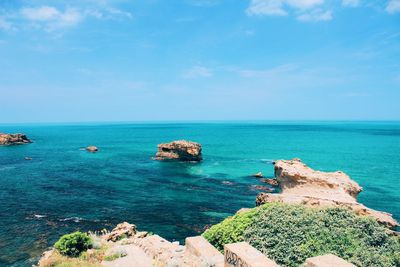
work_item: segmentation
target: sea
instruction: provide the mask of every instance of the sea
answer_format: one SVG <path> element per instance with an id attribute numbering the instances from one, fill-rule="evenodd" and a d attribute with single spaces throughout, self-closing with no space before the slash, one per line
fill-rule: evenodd
<path id="1" fill-rule="evenodd" d="M 257 194 L 268 189 L 264 183 L 251 175 L 261 171 L 265 177 L 273 177 L 273 160 L 299 158 L 312 168 L 324 171 L 342 170 L 363 187 L 363 191 L 358 198 L 360 202 L 371 208 L 391 213 L 400 221 L 400 122 L 392 121 L 379 122 L 359 121 L 245 121 L 238 122 L 83 123 L 53 124 L 0 124 L 0 132 L 11 133 L 24 133 L 32 140 L 33 144 L 0 147 L 0 266 L 30 266 L 35 263 L 42 252 L 56 241 L 61 235 L 75 231 L 93 231 L 110 230 L 117 224 L 125 221 L 135 224 L 138 229 L 156 233 L 171 241 L 184 242 L 185 237 L 199 235 L 209 226 L 219 222 L 244 207 L 254 207 Z M 160 162 L 152 159 L 157 150 L 157 144 L 183 139 L 202 143 L 204 160 L 200 163 Z M 89 153 L 82 148 L 92 144 L 99 148 L 98 153 Z"/>

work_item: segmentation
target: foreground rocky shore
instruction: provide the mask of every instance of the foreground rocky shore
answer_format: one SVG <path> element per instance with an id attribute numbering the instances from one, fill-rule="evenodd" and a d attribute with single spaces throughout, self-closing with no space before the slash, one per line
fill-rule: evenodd
<path id="1" fill-rule="evenodd" d="M 270 203 L 280 203 L 320 209 L 333 208 L 331 214 L 347 214 L 349 220 L 356 220 L 354 213 L 358 216 L 370 218 L 382 225 L 382 229 L 377 231 L 389 237 L 399 235 L 394 231 L 388 228 L 394 229 L 398 224 L 391 214 L 373 210 L 357 202 L 357 196 L 363 189 L 346 174 L 340 171 L 334 172 L 323 172 L 314 170 L 306 165 L 299 159 L 279 160 L 274 163 L 275 177 L 271 179 L 264 179 L 270 184 L 277 186 L 281 189 L 281 193 L 260 193 L 256 199 L 256 205 L 261 207 Z M 146 232 L 138 232 L 135 226 L 127 223 L 119 224 L 112 232 L 94 236 L 98 250 L 87 250 L 84 263 L 90 262 L 95 265 L 82 265 L 75 262 L 72 266 L 120 266 L 124 267 L 133 266 L 223 266 L 220 253 L 201 237 L 186 240 L 187 244 L 183 246 L 176 242 L 170 242 L 157 235 L 150 235 Z M 201 160 L 201 146 L 184 141 L 178 141 L 166 144 L 160 144 L 156 159 L 163 160 L 167 159 L 180 160 Z M 58 263 L 69 259 L 60 255 L 57 250 L 53 249 L 44 254 L 39 263 L 40 267 L 57 266 Z M 205 256 L 193 249 L 191 242 L 199 242 L 201 249 L 207 252 Z M 224 234 L 236 236 L 236 226 Z M 205 236 L 212 240 L 216 237 L 207 232 Z M 343 261 L 340 266 L 355 266 Z M 251 217 L 262 210 L 250 211 Z M 306 210 L 299 209 L 288 205 L 288 209 L 295 209 L 305 212 Z M 323 259 L 333 259 L 341 261 L 332 255 Z M 392 258 L 390 264 L 376 266 L 394 266 Z M 285 206 L 276 206 L 277 209 L 286 209 Z M 218 242 L 222 241 L 217 229 Z M 231 239 L 226 240 L 241 241 L 242 239 Z M 262 177 L 262 174 L 258 174 L 254 177 Z M 263 266 L 278 266 L 276 265 L 259 265 Z M 267 209 L 274 209 L 274 205 Z M 239 212 L 246 212 L 245 208 Z M 325 266 L 323 265 L 308 265 L 312 266 Z M 346 221 L 346 217 L 340 219 Z M 359 266 L 365 266 L 362 262 Z M 350 213 L 343 211 L 347 209 Z M 245 266 L 254 266 L 250 264 Z M 371 221 L 369 224 L 374 225 Z"/>

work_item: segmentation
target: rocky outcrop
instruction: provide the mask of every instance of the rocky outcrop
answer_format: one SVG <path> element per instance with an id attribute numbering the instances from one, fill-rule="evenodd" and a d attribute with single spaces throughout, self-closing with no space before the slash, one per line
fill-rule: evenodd
<path id="1" fill-rule="evenodd" d="M 168 143 L 163 143 L 158 145 L 158 150 L 154 159 L 157 160 L 167 160 L 190 161 L 202 161 L 202 148 L 199 143 L 183 140 L 179 141 L 175 141 Z"/>
<path id="2" fill-rule="evenodd" d="M 130 224 L 126 222 L 124 222 L 119 224 L 109 233 L 104 235 L 103 237 L 106 241 L 110 241 L 115 242 L 124 238 L 128 238 L 135 235 L 136 233 L 136 227 L 134 224 Z"/>
<path id="3" fill-rule="evenodd" d="M 95 146 L 90 146 L 86 147 L 86 150 L 89 152 L 93 153 L 98 151 L 98 148 Z"/>
<path id="4" fill-rule="evenodd" d="M 0 133 L 0 145 L 16 145 L 32 143 L 32 141 L 24 134 L 19 133 L 15 134 L 10 134 Z"/>
<path id="5" fill-rule="evenodd" d="M 363 189 L 346 174 L 340 171 L 334 172 L 323 172 L 314 170 L 303 163 L 298 159 L 293 160 L 278 160 L 275 164 L 275 177 L 282 191 L 280 194 L 276 194 L 262 193 L 257 196 L 256 205 L 273 202 L 294 203 L 304 204 L 312 206 L 341 206 L 346 207 L 354 211 L 360 215 L 369 215 L 375 217 L 377 221 L 387 226 L 392 228 L 398 225 L 391 215 L 391 214 L 370 209 L 363 205 L 357 202 L 357 196 Z"/>

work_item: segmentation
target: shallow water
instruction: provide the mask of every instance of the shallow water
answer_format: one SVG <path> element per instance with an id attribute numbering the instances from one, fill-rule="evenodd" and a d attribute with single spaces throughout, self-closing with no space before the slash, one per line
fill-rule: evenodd
<path id="1" fill-rule="evenodd" d="M 267 176 L 273 176 L 272 160 L 298 157 L 311 167 L 326 171 L 342 170 L 346 172 L 364 188 L 358 200 L 372 208 L 392 212 L 396 219 L 400 219 L 400 194 L 398 187 L 400 172 L 400 122 L 247 122 L 243 123 L 181 123 L 28 125 L 0 125 L 0 132 L 24 132 L 35 142 L 29 145 L 0 147 L 0 266 L 30 266 L 42 251 L 61 235 L 76 230 L 102 230 L 123 221 L 135 223 L 139 229 L 155 232 L 170 240 L 183 240 L 186 236 L 197 235 L 207 225 L 216 223 L 243 207 L 252 207 L 258 192 L 251 185 L 264 185 L 248 175 L 261 171 Z M 177 139 L 186 139 L 203 143 L 204 162 L 198 164 L 186 163 L 158 162 L 151 160 L 158 143 L 171 141 Z M 97 145 L 100 149 L 99 153 L 91 154 L 79 149 L 88 145 Z M 24 157 L 32 157 L 32 161 L 25 161 Z"/>

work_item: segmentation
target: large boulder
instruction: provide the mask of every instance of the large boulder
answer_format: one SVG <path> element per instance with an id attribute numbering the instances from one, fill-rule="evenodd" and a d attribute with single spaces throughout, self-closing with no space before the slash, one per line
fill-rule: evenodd
<path id="1" fill-rule="evenodd" d="M 158 145 L 158 150 L 154 159 L 157 160 L 168 160 L 191 161 L 202 161 L 202 148 L 199 143 L 183 140 L 178 141 L 174 141 L 169 143 L 163 143 Z"/>
<path id="2" fill-rule="evenodd" d="M 15 134 L 12 134 L 0 133 L 0 145 L 16 145 L 32 143 L 32 141 L 24 134 L 19 133 Z"/>
<path id="3" fill-rule="evenodd" d="M 391 228 L 395 227 L 399 224 L 393 218 L 391 214 L 373 210 L 357 202 L 357 196 L 363 189 L 346 174 L 340 171 L 334 172 L 323 172 L 314 170 L 303 163 L 298 159 L 292 160 L 278 160 L 275 164 L 275 177 L 281 189 L 281 193 L 277 194 L 262 193 L 257 196 L 256 205 L 260 205 L 266 203 L 277 202 L 297 204 L 303 204 L 311 206 L 339 206 L 348 208 L 360 215 L 368 215 L 376 218 L 377 221 Z"/>

